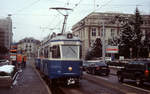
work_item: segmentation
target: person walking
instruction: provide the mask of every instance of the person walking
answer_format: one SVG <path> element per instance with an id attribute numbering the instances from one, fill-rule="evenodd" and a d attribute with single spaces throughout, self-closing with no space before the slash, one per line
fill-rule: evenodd
<path id="1" fill-rule="evenodd" d="M 21 69 L 22 65 L 22 54 L 18 54 L 17 57 L 17 68 L 20 69 Z"/>
<path id="2" fill-rule="evenodd" d="M 26 66 L 26 56 L 24 54 L 23 59 L 23 63 L 22 61 L 23 65 L 23 68 L 27 67 Z"/>

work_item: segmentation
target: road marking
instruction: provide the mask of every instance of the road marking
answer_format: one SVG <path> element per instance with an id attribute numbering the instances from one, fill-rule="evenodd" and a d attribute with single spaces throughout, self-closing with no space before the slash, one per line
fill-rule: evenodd
<path id="1" fill-rule="evenodd" d="M 84 74 L 96 77 L 97 78 L 104 79 L 102 80 L 107 80 L 108 81 L 110 79 L 99 76 L 89 74 L 85 73 Z"/>
<path id="2" fill-rule="evenodd" d="M 110 79 L 98 76 L 94 76 L 101 79 L 109 81 L 108 80 Z"/>
<path id="3" fill-rule="evenodd" d="M 130 87 L 143 91 L 150 93 L 150 91 L 148 90 L 137 87 L 130 85 L 124 83 L 123 85 Z"/>

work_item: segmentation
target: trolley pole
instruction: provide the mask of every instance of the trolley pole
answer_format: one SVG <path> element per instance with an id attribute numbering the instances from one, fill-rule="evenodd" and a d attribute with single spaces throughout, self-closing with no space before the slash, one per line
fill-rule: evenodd
<path id="1" fill-rule="evenodd" d="M 64 11 L 71 10 L 73 9 L 68 8 L 56 7 L 54 8 L 49 8 L 52 9 L 57 10 L 60 14 L 64 16 L 64 20 L 62 30 L 61 34 L 62 32 L 62 35 L 65 31 L 66 27 L 66 22 L 68 17 L 68 13 L 64 14 L 65 13 L 60 12 L 60 10 L 66 10 Z"/>
<path id="2" fill-rule="evenodd" d="M 62 29 L 62 35 L 65 31 L 66 27 L 66 23 L 68 15 L 64 15 L 64 21 Z"/>

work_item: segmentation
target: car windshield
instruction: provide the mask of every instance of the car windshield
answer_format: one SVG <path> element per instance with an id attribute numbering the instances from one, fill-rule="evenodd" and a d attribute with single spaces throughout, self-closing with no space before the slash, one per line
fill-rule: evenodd
<path id="1" fill-rule="evenodd" d="M 107 66 L 107 64 L 103 62 L 96 62 L 96 65 Z"/>
<path id="2" fill-rule="evenodd" d="M 84 62 L 83 65 L 85 65 L 85 66 L 89 64 L 88 62 Z"/>

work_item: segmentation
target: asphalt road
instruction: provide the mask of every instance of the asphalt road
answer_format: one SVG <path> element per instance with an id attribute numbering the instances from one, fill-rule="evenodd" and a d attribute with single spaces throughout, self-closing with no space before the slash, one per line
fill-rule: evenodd
<path id="1" fill-rule="evenodd" d="M 135 86 L 134 81 L 125 80 L 128 82 L 121 84 L 123 83 L 118 83 L 117 77 L 115 75 L 103 76 L 96 75 L 92 75 L 85 73 L 84 72 L 83 79 L 79 82 L 81 83 L 80 87 L 71 86 L 63 87 L 65 86 L 54 87 L 50 89 L 53 90 L 52 94 L 150 94 L 150 85 L 148 84 L 147 84 L 142 87 L 147 87 L 147 90 L 146 88 L 138 87 Z"/>

